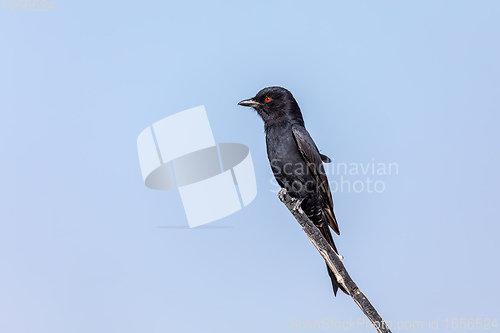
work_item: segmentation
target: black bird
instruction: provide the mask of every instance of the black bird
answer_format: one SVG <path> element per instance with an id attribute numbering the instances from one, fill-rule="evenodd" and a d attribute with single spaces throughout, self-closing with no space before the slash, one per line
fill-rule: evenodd
<path id="1" fill-rule="evenodd" d="M 338 225 L 333 210 L 333 202 L 327 178 L 323 166 L 323 162 L 331 162 L 330 158 L 320 153 L 313 140 L 306 129 L 300 108 L 290 91 L 281 87 L 267 87 L 258 92 L 255 97 L 239 102 L 238 105 L 254 108 L 263 120 L 266 134 L 267 154 L 275 177 L 279 185 L 287 190 L 290 195 L 302 201 L 301 208 L 316 226 L 335 251 L 338 253 L 329 228 L 330 226 L 336 234 L 340 235 Z M 335 296 L 339 287 L 340 287 L 333 272 L 327 266 Z"/>

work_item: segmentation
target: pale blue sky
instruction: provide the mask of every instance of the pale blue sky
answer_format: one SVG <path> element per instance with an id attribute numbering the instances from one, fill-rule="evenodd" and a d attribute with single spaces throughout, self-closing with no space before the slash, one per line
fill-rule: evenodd
<path id="1" fill-rule="evenodd" d="M 499 316 L 499 179 L 500 5 L 498 1 L 418 1 L 366 1 L 140 2 L 107 1 L 55 2 L 55 12 L 0 12 L 0 151 L 2 155 L 0 193 L 0 331 L 9 333 L 168 332 L 294 332 L 292 321 L 349 321 L 364 317 L 358 307 L 344 294 L 334 299 L 324 262 L 285 207 L 277 199 L 267 159 L 262 122 L 253 111 L 235 105 L 267 85 L 281 85 L 291 90 L 301 106 L 306 125 L 322 152 L 342 163 L 398 163 L 398 175 L 373 177 L 386 185 L 383 193 L 334 192 L 335 208 L 342 234 L 335 240 L 351 276 L 388 322 L 423 321 L 424 329 L 392 331 L 430 332 L 428 320 L 439 320 L 440 331 L 455 318 L 495 318 Z M 250 147 L 256 171 L 258 196 L 250 206 L 211 225 L 232 228 L 191 230 L 160 227 L 188 224 L 177 192 L 150 191 L 142 182 L 136 150 L 136 136 L 150 124 L 171 114 L 204 104 L 217 142 L 242 142 Z"/>

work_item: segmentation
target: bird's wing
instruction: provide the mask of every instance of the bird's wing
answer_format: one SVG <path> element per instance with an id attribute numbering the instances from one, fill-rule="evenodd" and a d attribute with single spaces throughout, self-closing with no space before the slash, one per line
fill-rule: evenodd
<path id="1" fill-rule="evenodd" d="M 323 165 L 322 163 L 323 157 L 319 152 L 313 140 L 306 129 L 299 125 L 292 125 L 292 131 L 304 161 L 307 163 L 312 174 L 315 177 L 325 203 L 324 214 L 331 228 L 340 236 L 340 233 L 336 219 L 333 210 L 333 200 L 331 194 L 330 189 Z"/>

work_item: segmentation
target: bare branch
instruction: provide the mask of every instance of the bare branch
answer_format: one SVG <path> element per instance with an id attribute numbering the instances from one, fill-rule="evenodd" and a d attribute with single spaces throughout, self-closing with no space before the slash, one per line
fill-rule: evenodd
<path id="1" fill-rule="evenodd" d="M 372 323 L 379 333 L 391 333 L 385 322 L 373 306 L 356 285 L 349 275 L 342 261 L 344 259 L 336 253 L 321 234 L 319 230 L 306 215 L 300 207 L 298 200 L 290 196 L 285 189 L 281 189 L 278 196 L 294 216 L 303 229 L 306 234 L 325 260 L 327 264 L 334 273 L 339 284 L 341 284 Z"/>

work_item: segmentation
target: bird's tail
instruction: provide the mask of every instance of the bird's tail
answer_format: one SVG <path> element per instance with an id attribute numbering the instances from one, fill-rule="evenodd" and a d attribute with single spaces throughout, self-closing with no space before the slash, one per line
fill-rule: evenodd
<path id="1" fill-rule="evenodd" d="M 323 222 L 319 228 L 319 229 L 321 233 L 325 238 L 329 244 L 330 244 L 334 251 L 338 254 L 338 251 L 333 240 L 328 224 L 324 223 Z M 348 294 L 348 292 L 338 283 L 335 275 L 328 265 L 327 266 L 328 273 L 329 275 L 331 280 L 334 293 L 335 297 L 337 294 L 339 287 L 344 293 Z"/>

